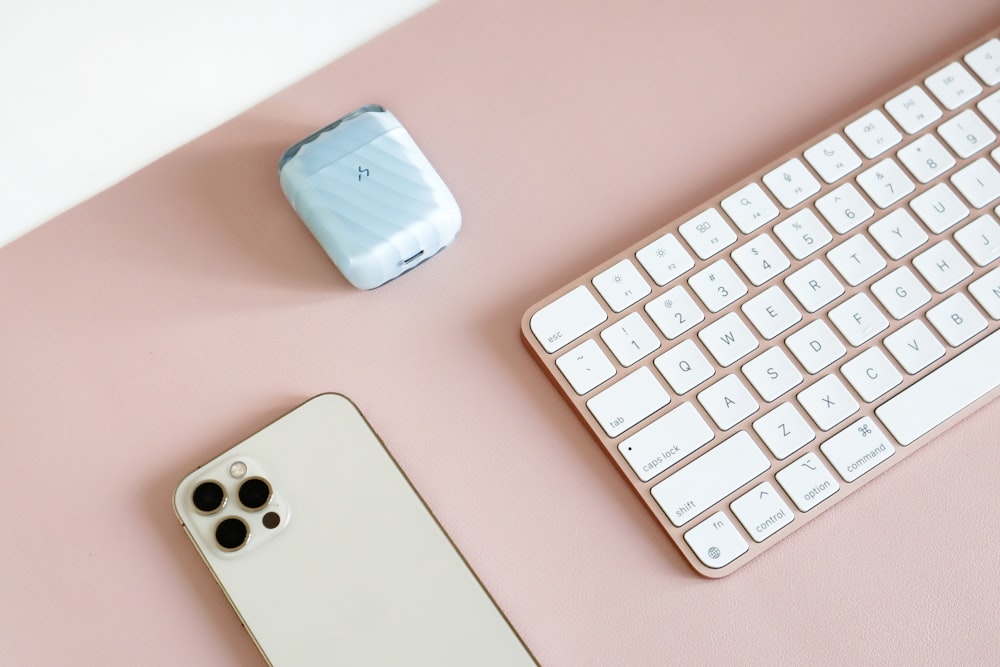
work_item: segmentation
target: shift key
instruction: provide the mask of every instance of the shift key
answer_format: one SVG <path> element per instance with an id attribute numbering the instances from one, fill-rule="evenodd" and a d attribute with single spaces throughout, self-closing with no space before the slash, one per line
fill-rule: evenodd
<path id="1" fill-rule="evenodd" d="M 681 526 L 710 508 L 717 502 L 770 468 L 769 460 L 745 431 L 740 431 L 652 488 L 652 495 L 674 525 Z"/>

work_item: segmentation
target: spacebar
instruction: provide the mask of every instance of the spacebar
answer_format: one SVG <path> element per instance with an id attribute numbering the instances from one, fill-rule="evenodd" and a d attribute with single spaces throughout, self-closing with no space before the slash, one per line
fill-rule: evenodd
<path id="1" fill-rule="evenodd" d="M 880 419 L 902 445 L 908 445 L 1000 385 L 1000 331 L 997 331 L 946 363 L 875 410 Z"/>

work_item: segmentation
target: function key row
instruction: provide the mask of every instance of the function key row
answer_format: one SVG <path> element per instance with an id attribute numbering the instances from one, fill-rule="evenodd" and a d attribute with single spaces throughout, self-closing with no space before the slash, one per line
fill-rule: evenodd
<path id="1" fill-rule="evenodd" d="M 531 328 L 547 353 L 555 352 L 608 319 L 605 310 L 583 285 L 537 312 L 531 319 Z M 653 293 L 650 285 L 630 259 L 626 258 L 594 277 L 593 285 L 613 312 L 620 312 Z M 655 284 L 663 286 L 695 267 L 695 260 L 671 232 L 636 252 L 636 257 Z M 803 260 L 833 241 L 833 237 L 809 207 L 795 213 L 774 227 L 774 233 L 794 259 Z M 766 232 L 732 252 L 732 259 L 754 286 L 762 285 L 790 267 L 790 260 Z M 947 183 L 941 182 L 911 200 L 909 206 L 932 232 L 941 233 L 967 217 L 971 212 Z M 874 216 L 874 210 L 851 183 L 846 183 L 816 200 L 815 207 L 835 232 L 843 234 Z M 719 261 L 690 278 L 689 283 L 711 312 L 717 312 L 747 294 L 747 287 L 725 259 Z M 699 257 L 705 259 L 737 242 L 737 234 L 717 209 L 712 208 L 679 226 L 680 234 Z M 929 239 L 907 211 L 899 208 L 872 225 L 869 232 L 891 259 L 901 258 Z M 1000 197 L 1000 171 L 984 157 L 951 174 L 950 182 L 974 208 L 982 208 Z M 858 182 L 880 207 L 889 205 L 882 197 L 900 198 L 913 190 L 913 185 L 891 157 L 858 176 Z M 723 201 L 723 209 L 734 208 L 740 229 L 773 220 L 777 210 L 755 182 Z M 846 249 L 830 251 L 828 258 L 852 287 L 871 275 L 853 275 L 849 261 L 838 261 L 839 255 L 855 256 Z M 988 242 L 982 259 L 973 257 L 981 265 L 996 252 L 996 243 Z M 806 309 L 813 312 L 829 301 L 811 299 Z M 1000 162 L 1000 148 L 991 153 L 994 161 Z M 986 221 L 988 239 L 996 235 Z M 670 335 L 665 328 L 665 335 L 671 339 L 687 328 Z M 992 131 L 984 141 L 996 141 Z M 815 295 L 803 293 L 807 299 Z"/>
<path id="2" fill-rule="evenodd" d="M 916 85 L 888 101 L 884 108 L 906 134 L 916 133 L 942 117 L 941 105 L 952 111 L 982 93 L 983 88 L 960 62 L 954 62 L 923 80 L 933 97 Z M 585 289 L 579 288 L 532 317 L 532 328 L 546 352 L 553 353 L 607 319 L 607 314 Z M 717 209 L 711 208 L 679 226 L 679 232 L 700 260 L 709 258 L 738 241 L 736 232 Z M 595 278 L 593 284 L 613 312 L 620 312 L 650 294 L 652 289 L 630 260 L 624 260 Z M 779 209 L 758 183 L 751 183 L 722 200 L 721 207 L 740 231 L 747 235 L 779 216 Z M 798 157 L 763 175 L 763 184 L 782 207 L 792 208 L 822 190 L 820 182 Z M 671 233 L 635 254 L 656 285 L 663 286 L 694 267 L 695 261 Z M 825 183 L 833 183 L 860 167 L 863 161 L 841 134 L 834 134 L 803 152 L 806 160 Z M 888 158 L 858 175 L 857 182 L 879 208 L 886 208 L 913 191 L 916 186 L 894 159 Z M 878 108 L 848 124 L 843 131 L 865 158 L 873 159 L 901 141 L 902 135 Z M 995 142 L 997 136 L 976 113 L 969 108 L 938 127 L 938 133 L 958 156 L 967 158 Z M 851 182 L 845 184 L 816 201 L 816 207 L 835 231 L 843 233 L 875 213 Z M 902 149 L 897 156 L 917 181 L 927 183 L 954 166 L 954 159 L 934 135 L 926 135 Z M 1000 195 L 1000 172 L 988 160 L 979 159 L 952 176 L 952 183 L 974 207 L 981 208 Z M 801 218 L 780 223 L 774 232 L 796 259 L 801 259 L 831 240 L 828 232 L 810 211 L 804 211 Z M 788 261 L 770 238 L 754 242 L 762 247 L 734 253 L 734 259 L 754 285 L 762 284 L 784 269 L 775 269 Z M 1000 72 L 1000 40 L 994 38 L 967 54 L 963 61 L 986 85 L 996 85 Z M 978 110 L 1000 131 L 1000 91 L 979 102 Z M 707 304 L 713 312 L 731 303 L 718 288 L 714 293 L 721 296 Z M 753 262 L 753 250 L 767 250 L 773 261 Z M 993 151 L 994 160 L 1000 159 L 1000 151 Z"/>
<path id="3" fill-rule="evenodd" d="M 766 232 L 732 251 L 731 260 L 719 260 L 691 276 L 685 285 L 676 285 L 651 300 L 644 309 L 666 340 L 674 340 L 705 319 L 704 307 L 713 314 L 742 299 L 749 292 L 746 281 L 759 287 L 791 268 L 787 252 L 801 260 L 830 245 L 834 238 L 807 208 L 773 228 L 782 245 Z M 785 278 L 783 283 L 806 311 L 814 313 L 844 293 L 844 283 L 852 287 L 865 283 L 888 265 L 871 240 L 892 260 L 904 258 L 931 241 L 928 231 L 938 235 L 970 217 L 971 211 L 948 185 L 941 182 L 909 202 L 921 225 L 908 209 L 897 209 L 867 227 L 871 239 L 862 233 L 850 236 L 824 253 L 826 262 L 814 261 Z M 583 284 L 537 312 L 531 319 L 531 329 L 548 352 L 555 352 L 608 320 L 607 310 Z M 974 270 L 950 239 L 943 239 L 914 257 L 912 265 L 936 292 L 943 293 L 965 278 Z M 628 257 L 594 277 L 593 284 L 612 310 L 619 312 L 653 292 L 651 286 Z M 659 348 L 659 340 L 641 317 L 634 313 L 600 334 L 624 368 Z M 695 261 L 671 232 L 635 253 L 654 281 L 677 278 L 695 267 Z M 1000 257 L 1000 225 L 992 215 L 982 214 L 954 233 L 954 240 L 977 266 L 986 266 Z M 914 279 L 897 283 L 912 274 L 903 266 L 873 285 L 872 292 L 895 319 L 907 316 L 929 299 L 913 300 L 924 292 Z M 856 196 L 843 186 L 817 201 L 818 209 L 827 211 L 827 202 L 840 215 L 837 233 L 849 232 L 857 222 L 871 218 L 874 212 L 851 202 Z M 774 311 L 773 299 L 767 296 L 773 287 L 743 305 L 742 309 L 766 340 L 774 337 L 786 327 L 774 330 L 774 320 L 754 317 L 758 299 Z M 582 360 L 585 378 L 571 383 L 581 396 L 611 376 L 610 361 L 597 372 Z M 912 297 L 905 300 L 895 298 L 900 286 Z M 1000 197 L 1000 183 L 991 198 Z"/>

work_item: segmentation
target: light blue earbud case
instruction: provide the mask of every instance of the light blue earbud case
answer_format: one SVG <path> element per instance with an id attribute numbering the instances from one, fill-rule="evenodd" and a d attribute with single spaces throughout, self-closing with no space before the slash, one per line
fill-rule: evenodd
<path id="1" fill-rule="evenodd" d="M 461 226 L 461 212 L 450 191 L 401 123 L 380 105 L 366 105 L 295 144 L 284 153 L 279 164 L 279 176 L 282 189 L 294 209 L 338 268 L 351 283 L 361 289 L 372 289 L 389 281 L 430 258 L 452 242 Z"/>

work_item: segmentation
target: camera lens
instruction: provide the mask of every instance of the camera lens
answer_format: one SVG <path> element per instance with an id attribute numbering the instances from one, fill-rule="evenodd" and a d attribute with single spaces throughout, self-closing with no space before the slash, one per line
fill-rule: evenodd
<path id="1" fill-rule="evenodd" d="M 201 513 L 213 513 L 222 507 L 225 501 L 225 492 L 221 485 L 213 481 L 206 481 L 197 486 L 192 495 L 192 499 L 195 506 Z"/>
<path id="2" fill-rule="evenodd" d="M 247 509 L 254 510 L 259 509 L 268 503 L 271 495 L 271 490 L 270 486 L 266 480 L 259 478 L 250 478 L 241 484 L 238 495 L 240 501 Z"/>
<path id="3" fill-rule="evenodd" d="M 229 517 L 224 519 L 218 524 L 215 534 L 218 544 L 224 549 L 230 551 L 234 551 L 242 547 L 246 542 L 249 535 L 249 530 L 247 524 L 241 519 L 234 517 Z"/>

